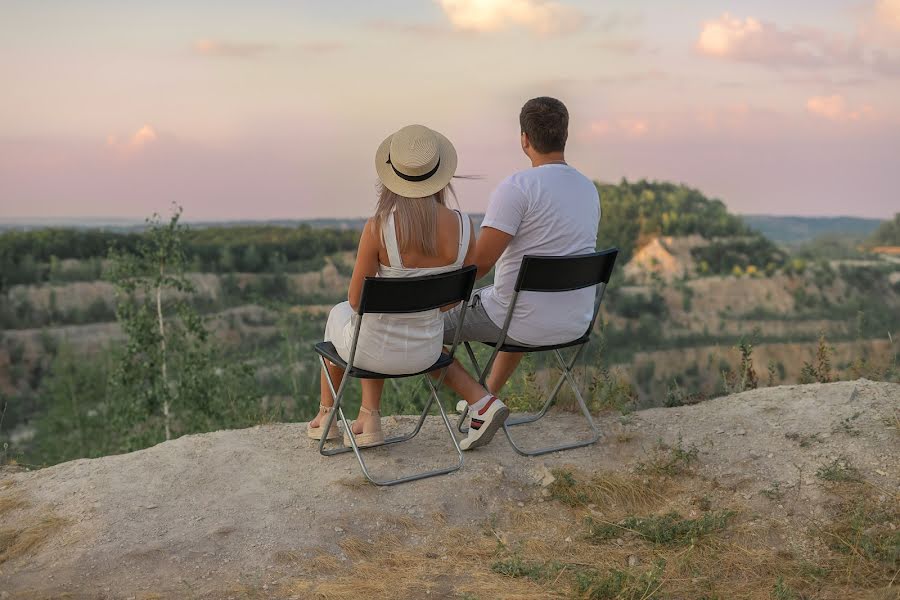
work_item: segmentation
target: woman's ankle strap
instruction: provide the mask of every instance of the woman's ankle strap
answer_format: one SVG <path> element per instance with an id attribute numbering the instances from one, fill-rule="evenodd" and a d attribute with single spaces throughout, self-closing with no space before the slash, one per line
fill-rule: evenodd
<path id="1" fill-rule="evenodd" d="M 380 411 L 378 410 L 371 410 L 363 406 L 360 406 L 360 413 L 363 413 L 369 415 L 376 415 L 380 416 Z"/>

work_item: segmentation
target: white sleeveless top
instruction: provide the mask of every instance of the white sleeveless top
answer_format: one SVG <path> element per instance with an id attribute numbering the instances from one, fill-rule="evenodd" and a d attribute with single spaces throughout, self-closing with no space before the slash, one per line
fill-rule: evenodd
<path id="1" fill-rule="evenodd" d="M 422 312 L 407 314 L 365 314 L 363 318 L 354 364 L 358 368 L 388 374 L 401 374 L 422 371 L 435 363 L 441 353 L 443 336 L 443 320 L 440 308 Z M 456 260 L 451 264 L 439 267 L 407 268 L 403 266 L 399 250 L 393 213 L 383 223 L 382 234 L 390 265 L 379 265 L 378 277 L 411 277 L 443 273 L 462 268 L 471 238 L 471 220 L 459 211 L 455 211 L 459 221 L 460 233 Z M 342 303 L 333 309 L 328 321 L 325 338 L 333 343 L 342 359 L 348 360 L 354 328 L 358 317 L 350 308 L 348 303 Z"/>

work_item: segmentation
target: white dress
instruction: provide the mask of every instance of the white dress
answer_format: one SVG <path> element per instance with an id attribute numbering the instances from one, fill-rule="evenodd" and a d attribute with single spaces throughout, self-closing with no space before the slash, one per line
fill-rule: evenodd
<path id="1" fill-rule="evenodd" d="M 444 328 L 440 308 L 422 312 L 407 314 L 364 314 L 353 366 L 361 369 L 387 374 L 399 374 L 420 372 L 434 364 L 441 354 Z M 456 210 L 460 225 L 458 253 L 455 263 L 439 267 L 407 268 L 403 267 L 398 245 L 393 213 L 383 223 L 382 233 L 390 265 L 379 265 L 378 277 L 411 277 L 449 272 L 462 267 L 468 248 L 471 235 L 471 223 L 469 217 Z M 343 360 L 348 361 L 356 322 L 359 317 L 350 306 L 349 302 L 342 302 L 334 307 L 329 314 L 325 332 L 325 341 L 332 342 Z"/>

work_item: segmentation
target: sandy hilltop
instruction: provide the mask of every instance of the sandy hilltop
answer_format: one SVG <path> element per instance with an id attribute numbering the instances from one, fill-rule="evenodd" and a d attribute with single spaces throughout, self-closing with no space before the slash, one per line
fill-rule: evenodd
<path id="1" fill-rule="evenodd" d="M 364 484 L 352 455 L 320 458 L 300 424 L 275 424 L 185 437 L 130 454 L 74 461 L 37 471 L 5 472 L 0 489 L 0 590 L 3 598 L 640 598 L 744 597 L 749 598 L 896 598 L 900 515 L 897 510 L 900 487 L 900 385 L 859 381 L 759 389 L 694 405 L 601 417 L 604 440 L 592 447 L 533 459 L 516 456 L 501 435 L 490 446 L 467 455 L 463 472 L 386 489 Z M 414 469 L 451 459 L 436 417 L 414 443 L 370 453 L 374 471 Z M 554 413 L 551 422 L 519 434 L 537 444 L 580 429 L 574 414 Z M 411 417 L 388 418 L 389 428 L 410 426 Z M 627 595 L 645 585 L 649 594 Z"/>

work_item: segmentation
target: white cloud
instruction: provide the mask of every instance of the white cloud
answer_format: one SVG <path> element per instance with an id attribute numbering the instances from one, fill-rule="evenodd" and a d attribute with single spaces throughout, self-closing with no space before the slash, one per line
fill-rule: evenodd
<path id="1" fill-rule="evenodd" d="M 521 27 L 539 36 L 549 36 L 573 31 L 582 27 L 586 19 L 585 15 L 576 9 L 557 2 L 546 0 L 437 0 L 453 26 L 458 29 L 467 31 L 488 32 L 500 31 L 513 26 Z"/>
<path id="2" fill-rule="evenodd" d="M 586 133 L 586 137 L 591 138 L 620 137 L 637 138 L 645 136 L 650 130 L 650 124 L 645 118 L 628 117 L 612 120 L 596 120 L 591 122 Z"/>
<path id="3" fill-rule="evenodd" d="M 900 0 L 877 0 L 875 7 L 875 13 L 878 20 L 881 24 L 890 29 L 896 31 L 900 31 Z"/>
<path id="4" fill-rule="evenodd" d="M 872 107 L 867 105 L 856 109 L 851 109 L 843 96 L 839 95 L 832 95 L 830 96 L 815 96 L 808 99 L 806 105 L 807 111 L 812 114 L 829 120 L 838 121 L 856 121 L 871 117 L 873 113 Z"/>
<path id="5" fill-rule="evenodd" d="M 723 59 L 761 64 L 774 67 L 785 66 L 805 66 L 809 67 L 862 64 L 862 46 L 858 41 L 811 28 L 780 29 L 776 24 L 749 17 L 742 19 L 725 13 L 717 19 L 705 21 L 695 47 L 702 54 Z"/>
<path id="6" fill-rule="evenodd" d="M 268 44 L 245 42 L 236 42 L 206 39 L 197 40 L 193 45 L 193 49 L 195 53 L 204 56 L 224 58 L 254 58 L 274 48 Z"/>
<path id="7" fill-rule="evenodd" d="M 132 135 L 121 141 L 117 135 L 111 135 L 107 137 L 107 145 L 118 150 L 129 151 L 135 151 L 154 143 L 160 138 L 152 126 L 145 124 Z"/>

